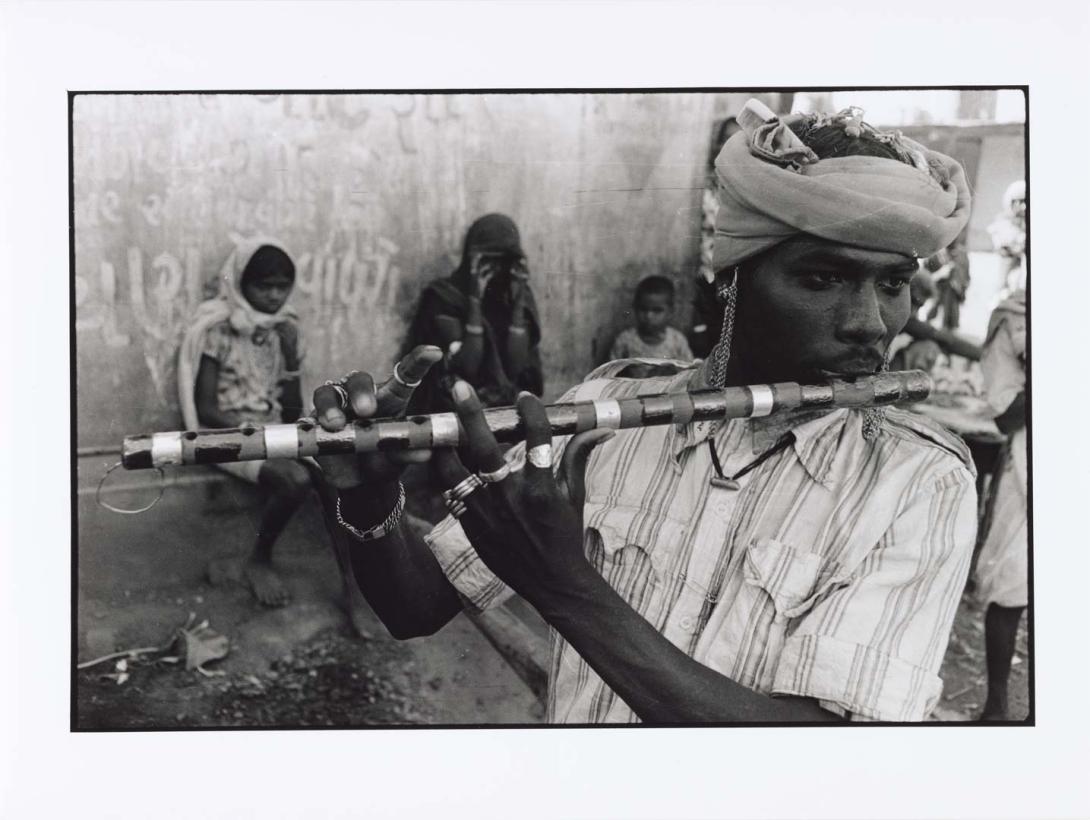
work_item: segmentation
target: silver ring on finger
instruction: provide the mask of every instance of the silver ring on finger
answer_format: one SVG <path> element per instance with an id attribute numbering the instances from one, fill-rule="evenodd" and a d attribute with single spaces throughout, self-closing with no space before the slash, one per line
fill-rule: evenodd
<path id="1" fill-rule="evenodd" d="M 359 370 L 352 370 L 342 376 L 337 380 L 336 380 L 335 384 L 340 385 L 346 385 L 349 380 L 360 372 Z"/>
<path id="2" fill-rule="evenodd" d="M 551 444 L 541 444 L 528 449 L 527 454 L 527 461 L 536 467 L 543 469 L 547 469 L 552 467 L 552 448 Z"/>
<path id="3" fill-rule="evenodd" d="M 452 499 L 456 501 L 464 501 L 471 494 L 484 485 L 484 483 L 476 474 L 470 474 L 464 479 L 452 488 L 444 492 L 444 497 Z"/>
<path id="4" fill-rule="evenodd" d="M 467 507 L 463 501 L 448 498 L 444 498 L 444 503 L 446 508 L 452 517 L 458 519 L 467 511 Z"/>
<path id="5" fill-rule="evenodd" d="M 338 397 L 338 403 L 341 410 L 344 410 L 348 407 L 349 399 L 347 391 L 341 383 L 332 381 L 326 381 L 324 386 L 331 387 L 336 393 Z"/>
<path id="6" fill-rule="evenodd" d="M 508 477 L 511 473 L 511 466 L 505 462 L 499 469 L 490 472 L 486 471 L 480 471 L 476 474 L 484 484 L 499 483 Z"/>
<path id="7" fill-rule="evenodd" d="M 412 382 L 406 381 L 399 373 L 399 368 L 400 362 L 394 364 L 392 375 L 395 381 L 407 389 L 414 389 L 420 386 L 422 379 Z"/>

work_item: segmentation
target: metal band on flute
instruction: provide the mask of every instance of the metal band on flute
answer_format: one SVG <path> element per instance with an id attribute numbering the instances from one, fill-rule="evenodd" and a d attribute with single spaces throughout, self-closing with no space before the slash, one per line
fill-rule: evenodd
<path id="1" fill-rule="evenodd" d="M 570 435 L 598 428 L 620 429 L 721 419 L 758 417 L 801 408 L 860 408 L 921 401 L 931 393 L 931 378 L 921 370 L 883 373 L 849 382 L 838 380 L 816 385 L 785 383 L 579 402 L 547 406 L 546 411 L 553 436 Z M 223 430 L 158 433 L 125 437 L 122 448 L 122 463 L 128 470 L 173 465 L 228 463 L 253 460 L 458 446 L 466 436 L 455 413 L 441 413 L 398 419 L 358 420 L 339 432 L 328 432 L 310 421 Z M 521 422 L 515 407 L 485 409 L 484 414 L 489 428 L 500 442 L 513 443 L 524 438 Z"/>

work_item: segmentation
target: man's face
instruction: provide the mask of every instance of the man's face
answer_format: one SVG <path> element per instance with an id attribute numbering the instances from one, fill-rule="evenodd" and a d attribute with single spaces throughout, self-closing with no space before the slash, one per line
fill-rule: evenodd
<path id="1" fill-rule="evenodd" d="M 786 381 L 811 382 L 835 376 L 852 377 L 878 372 L 887 346 L 903 328 L 911 313 L 909 284 L 918 267 L 915 259 L 901 254 L 855 248 L 802 235 L 777 246 L 763 256 L 740 283 L 734 351 L 741 359 L 745 378 L 766 382 Z"/>
<path id="2" fill-rule="evenodd" d="M 662 333 L 671 317 L 673 306 L 672 301 L 668 295 L 659 293 L 645 293 L 640 296 L 636 304 L 636 318 L 638 331 L 644 335 L 657 335 Z"/>

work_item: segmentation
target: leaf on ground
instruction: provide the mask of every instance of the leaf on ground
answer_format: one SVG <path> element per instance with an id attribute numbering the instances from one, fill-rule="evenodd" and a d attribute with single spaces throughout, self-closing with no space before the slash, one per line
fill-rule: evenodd
<path id="1" fill-rule="evenodd" d="M 178 655 L 184 658 L 186 670 L 198 669 L 203 672 L 208 671 L 201 668 L 205 663 L 225 657 L 229 651 L 229 638 L 210 629 L 207 619 L 195 627 L 188 626 L 194 619 L 192 615 L 186 625 L 178 630 L 174 648 Z"/>

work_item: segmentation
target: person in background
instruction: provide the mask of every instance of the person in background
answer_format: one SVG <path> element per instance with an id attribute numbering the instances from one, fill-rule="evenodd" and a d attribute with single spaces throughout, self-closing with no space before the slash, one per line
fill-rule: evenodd
<path id="1" fill-rule="evenodd" d="M 295 282 L 295 266 L 289 255 L 275 240 L 258 238 L 242 241 L 231 256 L 220 279 L 220 295 L 200 305 L 184 337 L 179 356 L 179 399 L 187 429 L 232 428 L 248 424 L 259 425 L 295 422 L 302 414 L 300 370 L 306 351 L 295 310 L 287 303 Z M 242 581 L 262 605 L 280 607 L 290 600 L 289 589 L 272 565 L 273 546 L 313 486 L 323 490 L 321 470 L 313 460 L 278 459 L 215 465 L 221 469 L 258 487 L 261 507 L 257 536 L 249 556 L 217 559 L 208 566 L 211 582 Z M 356 584 L 349 582 L 351 569 L 346 554 L 336 553 L 344 583 L 345 602 L 357 631 L 364 631 L 366 606 Z"/>
<path id="2" fill-rule="evenodd" d="M 716 129 L 709 152 L 706 170 L 706 181 L 702 198 L 701 244 L 700 263 L 694 284 L 692 324 L 688 339 L 693 356 L 700 359 L 706 358 L 718 340 L 723 310 L 716 297 L 715 274 L 713 263 L 715 228 L 719 204 L 719 182 L 715 167 L 715 160 L 726 141 L 741 129 L 734 116 L 722 120 Z"/>
<path id="3" fill-rule="evenodd" d="M 889 368 L 896 371 L 900 370 L 919 369 L 929 372 L 942 354 L 941 348 L 933 340 L 917 339 L 908 332 L 902 332 L 892 342 L 889 349 L 890 362 Z M 918 317 L 928 302 L 935 297 L 936 289 L 928 269 L 925 265 L 921 265 L 909 284 L 911 312 L 912 317 Z"/>
<path id="4" fill-rule="evenodd" d="M 958 329 L 960 321 L 960 307 L 964 303 L 970 282 L 969 259 L 965 246 L 965 236 L 963 233 L 952 245 L 926 260 L 925 267 L 931 274 L 936 290 L 936 300 L 928 312 L 927 321 L 934 321 L 941 311 L 942 328 L 952 331 Z"/>
<path id="5" fill-rule="evenodd" d="M 610 352 L 610 359 L 639 358 L 665 359 L 689 362 L 693 359 L 686 337 L 669 324 L 673 317 L 675 302 L 675 291 L 673 283 L 664 276 L 650 276 L 641 280 L 637 286 L 634 297 L 635 326 L 622 330 L 615 339 Z"/>
<path id="6" fill-rule="evenodd" d="M 1026 313 L 1025 290 L 1019 290 L 997 307 L 990 318 L 981 362 L 986 399 L 995 415 L 995 423 L 1009 440 L 993 479 L 996 483 L 989 504 L 988 522 L 975 572 L 977 595 L 987 607 L 985 617 L 985 638 L 988 690 L 980 720 L 1005 720 L 1009 717 L 1007 689 L 1019 622 L 1028 602 L 1028 460 L 1026 440 Z"/>
<path id="7" fill-rule="evenodd" d="M 488 406 L 512 405 L 517 394 L 524 389 L 540 396 L 544 389 L 540 352 L 541 323 L 529 279 L 529 273 L 517 226 L 508 216 L 492 213 L 475 220 L 466 233 L 460 266 L 447 278 L 438 280 L 425 287 L 406 338 L 405 351 L 423 345 L 435 345 L 445 352 L 444 359 L 429 372 L 423 384 L 414 392 L 412 412 L 427 412 L 449 409 L 449 391 L 441 388 L 455 375 L 471 383 Z"/>
<path id="8" fill-rule="evenodd" d="M 1004 263 L 1002 270 L 1004 285 L 1004 296 L 1009 295 L 1024 287 L 1019 271 L 1023 270 L 1026 245 L 1027 208 L 1025 180 L 1018 180 L 1010 185 L 1004 193 L 1003 202 L 1003 210 L 989 226 L 988 230 L 994 246 Z"/>

